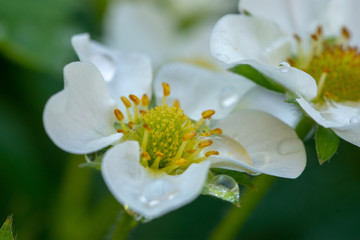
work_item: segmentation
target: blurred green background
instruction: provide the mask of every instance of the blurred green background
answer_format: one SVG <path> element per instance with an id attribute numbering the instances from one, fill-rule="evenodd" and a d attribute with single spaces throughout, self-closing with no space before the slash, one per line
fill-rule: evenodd
<path id="1" fill-rule="evenodd" d="M 11 1 L 1 0 L 0 5 L 0 71 L 1 75 L 0 104 L 0 223 L 4 222 L 8 215 L 14 214 L 15 233 L 19 239 L 104 239 L 116 220 L 121 207 L 108 192 L 98 171 L 77 167 L 83 160 L 83 156 L 74 156 L 67 154 L 56 147 L 45 134 L 42 122 L 42 111 L 47 100 L 50 96 L 63 88 L 62 71 L 64 65 L 77 59 L 71 47 L 70 38 L 74 33 L 89 32 L 94 39 L 100 40 L 102 31 L 102 19 L 107 2 L 99 0 L 15 0 Z M 239 232 L 237 239 L 360 239 L 360 149 L 341 140 L 339 151 L 330 162 L 320 166 L 317 162 L 313 139 L 305 143 L 308 150 L 308 164 L 303 174 L 296 180 L 278 179 Z M 139 224 L 131 233 L 128 239 L 206 239 L 231 205 L 220 200 L 205 196 L 201 196 L 192 203 L 159 219 L 143 224 Z"/>

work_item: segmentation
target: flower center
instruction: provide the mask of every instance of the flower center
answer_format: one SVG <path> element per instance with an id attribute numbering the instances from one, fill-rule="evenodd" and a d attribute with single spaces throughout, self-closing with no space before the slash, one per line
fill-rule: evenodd
<path id="1" fill-rule="evenodd" d="M 180 174 L 185 170 L 193 163 L 199 163 L 203 161 L 211 155 L 218 155 L 218 151 L 211 151 L 205 152 L 204 149 L 212 144 L 211 135 L 216 134 L 221 134 L 222 130 L 218 128 L 211 130 L 208 125 L 208 120 L 216 112 L 212 110 L 203 111 L 201 120 L 196 122 L 190 119 L 184 114 L 179 102 L 175 100 L 173 106 L 169 106 L 165 101 L 170 94 L 170 86 L 163 82 L 164 95 L 162 105 L 149 109 L 150 102 L 146 94 L 140 99 L 134 95 L 129 95 L 129 99 L 125 97 L 120 97 L 126 108 L 128 122 L 126 124 L 124 114 L 119 109 L 115 109 L 114 113 L 118 121 L 115 125 L 117 131 L 124 134 L 123 140 L 134 140 L 139 142 L 141 148 L 140 163 L 145 167 L 157 171 L 159 170 L 171 175 Z M 133 116 L 130 111 L 133 102 Z"/>
<path id="2" fill-rule="evenodd" d="M 349 47 L 350 32 L 344 28 L 342 30 L 342 34 L 337 38 L 323 38 L 321 27 L 311 36 L 312 41 L 310 50 L 308 53 L 304 53 L 301 48 L 301 39 L 296 35 L 295 37 L 298 43 L 298 56 L 295 57 L 289 60 L 290 64 L 308 73 L 316 80 L 318 87 L 318 92 L 317 96 L 313 101 L 314 103 L 323 102 L 327 100 L 332 100 L 337 102 L 350 101 L 360 101 L 360 51 L 355 47 Z"/>

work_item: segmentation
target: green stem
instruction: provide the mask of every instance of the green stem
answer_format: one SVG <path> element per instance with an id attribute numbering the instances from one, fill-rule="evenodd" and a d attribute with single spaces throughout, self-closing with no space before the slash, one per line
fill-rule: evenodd
<path id="1" fill-rule="evenodd" d="M 231 240 L 235 238 L 237 233 L 245 222 L 248 217 L 267 192 L 276 178 L 272 176 L 264 175 L 260 175 L 255 178 L 254 183 L 258 190 L 247 189 L 242 196 L 241 201 L 241 208 L 232 207 L 209 238 L 211 240 L 216 240 L 220 239 L 225 240 Z"/>
<path id="2" fill-rule="evenodd" d="M 118 221 L 116 226 L 112 233 L 110 240 L 125 240 L 127 237 L 130 231 L 136 226 L 138 222 L 131 216 L 123 209 L 122 209 L 120 213 Z"/>

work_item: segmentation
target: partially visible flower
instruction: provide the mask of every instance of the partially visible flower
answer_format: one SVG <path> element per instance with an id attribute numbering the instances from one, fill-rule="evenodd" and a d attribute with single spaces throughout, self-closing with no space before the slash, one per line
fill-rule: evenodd
<path id="1" fill-rule="evenodd" d="M 220 19 L 213 30 L 211 41 L 212 53 L 219 59 L 229 64 L 246 64 L 250 65 L 266 76 L 285 87 L 289 92 L 295 93 L 297 102 L 306 113 L 320 125 L 326 128 L 330 128 L 340 137 L 360 147 L 360 54 L 359 50 L 360 42 L 360 33 L 358 28 L 360 4 L 357 0 L 320 0 L 314 1 L 295 0 L 291 1 L 281 0 L 242 0 L 238 2 L 241 15 L 227 15 Z"/>
<path id="2" fill-rule="evenodd" d="M 170 61 L 183 61 L 195 63 L 204 66 L 214 68 L 220 66 L 220 62 L 213 58 L 210 53 L 208 40 L 214 23 L 218 17 L 230 11 L 230 9 L 236 6 L 236 1 L 230 0 L 225 2 L 217 0 L 215 1 L 194 0 L 156 1 L 145 0 L 136 2 L 126 1 L 111 1 L 105 14 L 104 29 L 104 41 L 107 45 L 117 49 L 123 49 L 140 52 L 146 54 L 151 58 L 156 70 L 162 65 Z"/>
<path id="3" fill-rule="evenodd" d="M 219 109 L 220 121 L 210 121 L 218 106 L 210 97 L 215 91 L 210 84 L 216 77 L 209 78 L 209 82 L 205 86 L 198 82 L 172 82 L 175 86 L 171 91 L 173 96 L 180 96 L 179 101 L 171 101 L 170 90 L 170 86 L 162 81 L 167 74 L 159 74 L 155 81 L 155 98 L 160 104 L 155 107 L 150 107 L 150 97 L 146 94 L 137 96 L 123 88 L 119 89 L 121 94 L 114 99 L 102 74 L 92 63 L 76 62 L 68 65 L 64 68 L 65 89 L 49 98 L 44 110 L 44 122 L 45 130 L 56 145 L 68 152 L 79 154 L 88 154 L 112 145 L 106 152 L 102 161 L 101 169 L 105 182 L 118 201 L 146 218 L 156 218 L 193 200 L 199 195 L 205 182 L 210 167 L 224 168 L 256 174 L 263 173 L 282 177 L 295 178 L 303 171 L 306 161 L 304 146 L 292 129 L 277 119 L 265 113 L 248 110 L 243 110 L 232 113 Z M 208 107 L 212 102 L 216 108 L 203 111 L 196 117 L 200 120 L 195 121 L 187 116 L 193 116 L 202 108 Z M 142 85 L 134 79 L 130 86 L 137 86 L 141 89 L 149 89 L 151 85 Z M 127 77 L 112 79 L 115 81 L 124 82 L 128 81 Z M 202 91 L 188 91 L 194 89 L 202 89 Z M 182 106 L 190 110 L 184 112 Z M 161 87 L 161 96 L 157 94 Z M 125 73 L 127 68 L 121 68 Z"/>

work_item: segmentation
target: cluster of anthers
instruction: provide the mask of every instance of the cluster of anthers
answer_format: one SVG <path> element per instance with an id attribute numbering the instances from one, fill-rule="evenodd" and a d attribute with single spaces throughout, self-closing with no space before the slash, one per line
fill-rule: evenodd
<path id="1" fill-rule="evenodd" d="M 340 36 L 333 38 L 324 38 L 322 27 L 318 27 L 315 33 L 311 35 L 311 45 L 309 51 L 304 51 L 301 38 L 296 33 L 294 37 L 297 43 L 297 55 L 287 60 L 289 64 L 310 74 L 317 82 L 318 88 L 318 92 L 316 98 L 312 101 L 315 103 L 331 100 L 338 102 L 345 101 L 360 101 L 360 53 L 358 47 L 351 47 L 349 44 L 351 34 L 347 28 L 342 28 Z"/>
<path id="2" fill-rule="evenodd" d="M 186 116 L 180 106 L 179 101 L 175 100 L 172 107 L 166 103 L 167 98 L 170 94 L 170 86 L 166 83 L 162 83 L 164 95 L 162 101 L 162 105 L 149 109 L 150 101 L 147 95 L 143 95 L 141 99 L 131 93 L 128 98 L 122 95 L 121 99 L 126 108 L 127 122 L 126 124 L 124 114 L 118 109 L 113 110 L 118 123 L 114 123 L 117 131 L 124 134 L 123 141 L 132 140 L 138 141 L 141 148 L 140 163 L 146 168 L 156 171 L 163 171 L 170 175 L 175 175 L 180 174 L 188 168 L 193 163 L 200 163 L 212 155 L 218 155 L 219 151 L 205 151 L 204 149 L 212 144 L 211 135 L 223 133 L 220 128 L 210 129 L 208 122 L 211 117 L 216 112 L 213 110 L 207 110 L 202 113 L 202 118 L 198 121 L 193 121 Z M 130 112 L 133 106 L 133 114 Z"/>

